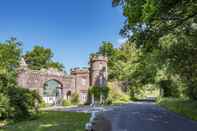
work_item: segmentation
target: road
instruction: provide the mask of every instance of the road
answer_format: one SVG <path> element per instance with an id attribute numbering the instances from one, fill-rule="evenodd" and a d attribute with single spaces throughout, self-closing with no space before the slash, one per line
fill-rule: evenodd
<path id="1" fill-rule="evenodd" d="M 111 129 L 109 128 L 111 125 L 112 130 L 113 131 L 197 131 L 197 122 L 195 122 L 184 117 L 177 115 L 176 113 L 170 112 L 166 110 L 155 105 L 154 103 L 141 102 L 139 103 L 133 103 L 125 105 L 114 107 L 113 106 L 113 110 L 107 111 L 103 113 L 101 113 L 100 118 L 104 119 L 104 121 L 102 122 L 97 122 L 96 127 L 97 127 L 97 131 L 110 131 Z M 108 127 L 106 129 L 102 129 L 103 125 L 104 126 Z M 108 124 L 107 126 L 105 125 Z"/>

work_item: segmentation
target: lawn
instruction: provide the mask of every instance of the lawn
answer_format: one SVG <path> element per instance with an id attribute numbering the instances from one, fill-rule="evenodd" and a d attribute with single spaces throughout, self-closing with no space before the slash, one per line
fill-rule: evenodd
<path id="1" fill-rule="evenodd" d="M 168 109 L 169 110 L 177 113 L 184 116 L 194 120 L 197 120 L 197 101 L 187 100 L 182 99 L 168 98 L 162 98 L 156 103 L 161 106 Z"/>
<path id="2" fill-rule="evenodd" d="M 77 113 L 59 112 L 42 112 L 37 120 L 32 120 L 19 122 L 12 124 L 9 125 L 5 128 L 1 128 L 0 131 L 84 131 L 85 124 L 89 119 L 89 114 L 81 113 Z"/>

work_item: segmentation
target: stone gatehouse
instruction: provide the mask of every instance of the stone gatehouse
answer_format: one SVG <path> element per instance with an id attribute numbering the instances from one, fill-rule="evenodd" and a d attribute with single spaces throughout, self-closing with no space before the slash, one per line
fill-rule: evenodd
<path id="1" fill-rule="evenodd" d="M 72 93 L 78 93 L 80 98 L 81 103 L 83 103 L 87 101 L 88 95 L 88 89 L 92 86 L 106 86 L 107 82 L 107 58 L 103 56 L 94 56 L 90 58 L 90 67 L 84 68 L 77 68 L 71 69 L 70 73 L 69 75 L 64 72 L 59 71 L 55 69 L 49 68 L 51 69 L 32 70 L 28 68 L 27 64 L 25 63 L 24 59 L 21 60 L 20 67 L 17 71 L 17 79 L 18 85 L 24 88 L 27 88 L 31 90 L 36 90 L 43 98 L 46 103 L 53 104 L 59 100 L 57 99 L 69 99 Z"/>

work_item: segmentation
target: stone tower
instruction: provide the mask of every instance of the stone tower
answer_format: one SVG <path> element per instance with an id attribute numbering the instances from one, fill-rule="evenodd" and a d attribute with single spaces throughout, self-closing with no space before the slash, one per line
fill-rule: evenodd
<path id="1" fill-rule="evenodd" d="M 107 84 L 107 78 L 108 80 L 107 75 L 108 77 L 107 70 L 107 57 L 100 55 L 94 55 L 96 56 L 92 56 L 90 60 L 90 85 L 92 86 L 105 87 Z"/>

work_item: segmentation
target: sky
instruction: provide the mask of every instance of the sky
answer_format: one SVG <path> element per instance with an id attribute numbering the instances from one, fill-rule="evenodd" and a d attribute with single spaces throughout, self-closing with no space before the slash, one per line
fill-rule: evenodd
<path id="1" fill-rule="evenodd" d="M 64 64 L 66 72 L 70 70 L 70 68 L 79 67 L 84 67 L 88 66 L 89 58 L 90 54 L 97 51 L 102 41 L 111 41 L 116 48 L 124 40 L 120 37 L 119 32 L 124 22 L 125 18 L 123 17 L 121 8 L 117 8 L 112 7 L 111 0 L 1 0 L 0 15 L 0 43 L 12 37 L 16 37 L 18 40 L 23 42 L 23 52 L 29 51 L 36 45 L 41 45 L 47 48 L 51 48 L 54 53 L 54 60 Z"/>

